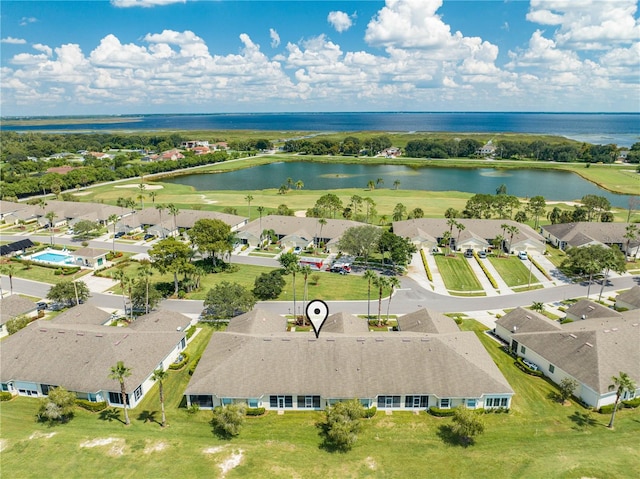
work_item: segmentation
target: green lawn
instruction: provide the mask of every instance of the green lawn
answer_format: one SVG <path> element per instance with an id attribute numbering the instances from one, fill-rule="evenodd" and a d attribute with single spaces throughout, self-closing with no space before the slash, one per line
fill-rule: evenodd
<path id="1" fill-rule="evenodd" d="M 439 271 L 442 277 L 446 287 L 451 292 L 471 292 L 480 291 L 483 289 L 481 285 L 470 266 L 468 265 L 467 260 L 460 255 L 453 256 L 435 255 L 434 257 Z"/>
<path id="2" fill-rule="evenodd" d="M 524 262 L 516 256 L 504 256 L 499 258 L 490 254 L 488 258 L 491 263 L 505 282 L 510 287 L 527 286 L 531 278 L 531 285 L 538 283 L 536 276 L 532 273 L 530 276 L 529 271 L 530 262 Z M 536 267 L 531 264 L 532 269 Z"/>
<path id="3" fill-rule="evenodd" d="M 288 412 L 281 416 L 271 413 L 259 418 L 249 418 L 239 437 L 226 442 L 213 435 L 209 421 L 211 414 L 204 410 L 192 415 L 177 407 L 188 380 L 187 368 L 172 373 L 165 383 L 168 427 L 162 430 L 156 421 L 161 418 L 156 385 L 139 407 L 129 412 L 133 423 L 126 428 L 120 421 L 122 414 L 95 414 L 80 410 L 69 424 L 50 427 L 34 422 L 39 400 L 20 397 L 2 405 L 0 410 L 2 450 L 0 461 L 3 477 L 40 478 L 46 469 L 51 477 L 77 477 L 81 474 L 99 478 L 134 477 L 144 470 L 144 476 L 156 478 L 194 477 L 223 478 L 221 465 L 235 454 L 242 454 L 240 464 L 226 474 L 225 478 L 343 478 L 469 477 L 576 478 L 634 478 L 640 476 L 640 450 L 637 445 L 640 429 L 640 410 L 622 410 L 617 414 L 615 431 L 607 430 L 608 416 L 591 413 L 576 405 L 562 406 L 548 398 L 556 389 L 544 380 L 524 374 L 515 367 L 511 358 L 500 350 L 499 345 L 481 332 L 485 327 L 474 321 L 464 319 L 462 329 L 474 330 L 516 392 L 511 413 L 485 415 L 486 433 L 476 439 L 475 445 L 466 448 L 446 443 L 441 436 L 441 427 L 450 424 L 450 419 L 399 412 L 390 416 L 380 413 L 366 423 L 354 449 L 347 453 L 330 453 L 320 448 L 320 440 L 315 423 L 322 415 L 317 412 Z M 192 360 L 202 350 L 213 330 L 205 326 L 188 348 Z M 87 442 L 98 439 L 110 444 L 87 448 Z"/>

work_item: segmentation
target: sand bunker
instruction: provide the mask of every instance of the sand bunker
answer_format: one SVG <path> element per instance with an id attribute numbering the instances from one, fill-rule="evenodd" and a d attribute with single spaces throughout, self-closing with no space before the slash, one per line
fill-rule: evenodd
<path id="1" fill-rule="evenodd" d="M 86 196 L 92 193 L 88 191 L 83 191 L 85 192 L 81 192 L 73 193 L 73 196 Z"/>
<path id="2" fill-rule="evenodd" d="M 164 186 L 160 185 L 145 184 L 145 191 L 150 190 L 158 190 L 164 188 L 162 187 Z M 139 188 L 139 185 L 133 184 L 129 184 L 125 185 L 115 185 L 115 188 Z"/>
<path id="3" fill-rule="evenodd" d="M 306 217 L 306 210 L 297 210 L 299 211 L 295 211 L 294 216 L 297 217 Z"/>
<path id="4" fill-rule="evenodd" d="M 207 199 L 206 195 L 201 194 L 200 196 L 203 202 L 207 203 L 208 204 L 215 204 L 219 202 L 216 200 L 211 200 Z"/>

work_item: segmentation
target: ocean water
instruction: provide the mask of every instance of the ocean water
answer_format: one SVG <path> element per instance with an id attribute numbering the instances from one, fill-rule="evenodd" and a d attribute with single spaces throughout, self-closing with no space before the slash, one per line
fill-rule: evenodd
<path id="1" fill-rule="evenodd" d="M 87 118 L 85 123 L 73 124 L 56 123 L 54 118 L 51 124 L 34 126 L 2 126 L 2 130 L 63 132 L 78 131 L 105 131 L 124 130 L 128 131 L 183 130 L 253 130 L 276 131 L 325 131 L 428 132 L 461 132 L 500 133 L 504 132 L 560 135 L 576 140 L 599 144 L 615 143 L 619 146 L 628 146 L 640 140 L 640 113 L 518 113 L 496 112 L 353 112 L 349 113 L 269 113 L 165 114 L 123 116 L 121 121 L 113 121 L 109 123 L 95 123 L 97 118 Z"/>

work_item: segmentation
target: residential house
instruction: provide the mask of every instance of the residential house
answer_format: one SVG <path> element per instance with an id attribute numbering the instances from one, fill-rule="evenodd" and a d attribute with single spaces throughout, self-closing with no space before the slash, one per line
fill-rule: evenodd
<path id="1" fill-rule="evenodd" d="M 131 327 L 115 327 L 92 324 L 82 324 L 77 317 L 67 316 L 54 322 L 38 320 L 3 341 L 1 350 L 0 389 L 16 395 L 36 397 L 46 396 L 52 387 L 61 386 L 76 393 L 77 397 L 94 402 L 105 401 L 111 406 L 122 406 L 119 382 L 109 378 L 111 368 L 120 360 L 131 369 L 131 375 L 125 379 L 126 396 L 129 406 L 136 407 L 153 385 L 152 374 L 158 368 L 165 370 L 176 360 L 187 345 L 185 328 L 191 321 L 179 313 L 163 312 L 163 315 L 173 316 L 173 320 L 159 320 L 157 315 L 152 314 L 140 317 Z M 182 326 L 178 330 L 176 323 Z"/>
<path id="2" fill-rule="evenodd" d="M 627 311 L 619 317 L 601 318 L 593 318 L 561 325 L 560 330 L 548 331 L 523 332 L 512 335 L 511 349 L 520 356 L 537 366 L 542 373 L 558 385 L 564 378 L 571 378 L 579 382 L 573 394 L 586 404 L 595 408 L 615 403 L 616 391 L 611 386 L 613 377 L 624 371 L 637 385 L 637 389 L 623 395 L 622 400 L 634 398 L 640 393 L 640 322 L 636 311 Z M 513 343 L 518 343 L 514 348 Z"/>
<path id="3" fill-rule="evenodd" d="M 106 266 L 106 256 L 109 251 L 88 247 L 84 247 L 70 253 L 73 255 L 75 265 L 89 268 L 98 269 Z"/>
<path id="4" fill-rule="evenodd" d="M 460 331 L 457 325 L 453 319 L 439 312 L 423 308 L 412 313 L 405 314 L 397 318 L 397 330 L 403 332 L 411 332 L 437 334 L 455 333 Z"/>
<path id="5" fill-rule="evenodd" d="M 100 308 L 94 306 L 89 303 L 82 304 L 79 304 L 64 311 L 50 320 L 50 323 L 55 324 L 68 324 L 102 326 L 109 326 L 115 318 L 114 315 Z"/>
<path id="6" fill-rule="evenodd" d="M 485 156 L 492 156 L 494 155 L 496 150 L 496 146 L 492 144 L 491 140 L 484 145 L 478 149 L 477 149 L 475 153 L 476 155 Z"/>
<path id="7" fill-rule="evenodd" d="M 595 302 L 585 299 L 581 299 L 569 307 L 566 311 L 566 319 L 574 321 L 597 318 L 621 317 L 620 313 L 612 309 Z"/>
<path id="8" fill-rule="evenodd" d="M 369 332 L 365 320 L 340 313 L 329 317 L 318 338 L 311 332 L 285 332 L 282 320 L 262 320 L 268 313 L 253 312 L 231 319 L 228 331 L 214 333 L 185 391 L 187 405 L 198 404 L 202 409 L 234 403 L 274 410 L 318 410 L 342 400 L 358 398 L 365 407 L 375 406 L 384 410 L 424 410 L 430 407 L 449 408 L 464 405 L 470 408 L 509 408 L 513 391 L 474 333 L 460 331 L 444 334 Z M 255 320 L 260 324 L 254 328 L 247 325 Z"/>
<path id="9" fill-rule="evenodd" d="M 551 244 L 555 247 L 564 250 L 570 247 L 581 247 L 598 244 L 610 247 L 617 246 L 623 253 L 627 247 L 627 239 L 624 237 L 627 233 L 626 229 L 630 223 L 574 222 L 576 223 L 563 223 L 552 225 L 546 225 L 541 227 L 543 237 Z M 630 241 L 629 248 L 629 256 L 638 255 L 638 249 L 640 249 L 640 237 Z"/>
<path id="10" fill-rule="evenodd" d="M 504 236 L 503 248 L 511 252 L 524 251 L 544 253 L 545 249 L 544 238 L 527 225 L 510 220 L 488 219 L 457 219 L 456 221 L 463 225 L 463 229 L 458 229 L 454 226 L 449 225 L 446 218 L 420 218 L 393 222 L 392 227 L 395 234 L 408 239 L 418 246 L 427 247 L 431 249 L 441 243 L 445 232 L 451 232 L 451 247 L 455 250 L 461 250 L 472 249 L 476 251 L 489 250 L 493 247 L 493 240 L 499 236 Z M 503 229 L 503 225 L 514 226 L 517 230 L 513 237 Z"/>
<path id="11" fill-rule="evenodd" d="M 540 313 L 520 307 L 518 307 L 496 320 L 494 332 L 496 336 L 509 345 L 515 352 L 518 347 L 518 342 L 513 340 L 514 335 L 520 333 L 538 332 L 545 331 L 561 331 L 561 324 L 557 321 L 553 321 Z"/>
<path id="12" fill-rule="evenodd" d="M 623 309 L 630 310 L 640 309 L 640 286 L 633 286 L 632 288 L 620 294 L 616 298 L 615 307 L 619 310 Z"/>
<path id="13" fill-rule="evenodd" d="M 7 335 L 6 322 L 19 316 L 25 316 L 29 318 L 34 318 L 38 316 L 37 304 L 31 300 L 16 294 L 12 294 L 5 297 L 0 297 L 0 337 Z"/>

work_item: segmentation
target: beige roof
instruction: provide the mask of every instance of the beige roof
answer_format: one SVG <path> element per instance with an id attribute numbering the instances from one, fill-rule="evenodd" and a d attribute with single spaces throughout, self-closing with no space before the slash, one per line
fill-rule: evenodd
<path id="1" fill-rule="evenodd" d="M 192 210 L 180 209 L 175 219 L 175 223 L 178 228 L 184 228 L 188 229 L 192 228 L 197 220 L 202 219 L 219 219 L 232 228 L 237 227 L 245 222 L 245 218 L 241 216 L 212 211 Z M 163 224 L 173 231 L 174 223 L 174 218 L 167 209 L 163 210 L 161 215 L 159 211 L 154 207 L 149 207 L 137 212 L 137 218 L 140 224 L 153 225 L 160 223 L 160 215 L 162 218 Z"/>
<path id="2" fill-rule="evenodd" d="M 630 289 L 618 295 L 616 299 L 617 301 L 621 301 L 634 306 L 637 308 L 640 308 L 640 286 L 635 286 Z"/>
<path id="3" fill-rule="evenodd" d="M 543 230 L 574 247 L 593 242 L 598 242 L 609 245 L 614 244 L 622 244 L 626 246 L 626 240 L 624 237 L 628 223 L 623 223 L 581 222 L 565 223 L 541 226 Z M 637 239 L 630 242 L 632 248 L 636 246 L 640 243 Z"/>
<path id="4" fill-rule="evenodd" d="M 129 325 L 130 328 L 137 331 L 182 331 L 188 328 L 191 321 L 189 317 L 177 312 L 162 310 L 158 310 L 139 317 Z"/>
<path id="5" fill-rule="evenodd" d="M 616 317 L 621 316 L 619 312 L 595 302 L 585 299 L 581 299 L 566 310 L 566 314 L 580 318 L 584 315 L 587 318 L 597 318 Z"/>
<path id="6" fill-rule="evenodd" d="M 417 333 L 331 333 L 323 329 L 318 339 L 313 333 L 274 333 L 269 335 L 245 334 L 230 332 L 214 333 L 184 394 L 211 394 L 221 397 L 249 398 L 272 394 L 313 394 L 331 398 L 364 398 L 384 394 L 434 394 L 440 397 L 479 397 L 485 394 L 512 394 L 513 391 L 473 332 L 460 332 L 438 335 L 429 335 Z"/>
<path id="7" fill-rule="evenodd" d="M 369 333 L 368 320 L 343 312 L 338 312 L 327 317 L 321 329 L 320 338 L 330 333 L 337 334 L 362 334 Z"/>
<path id="8" fill-rule="evenodd" d="M 502 225 L 506 224 L 516 226 L 520 231 L 513 236 L 513 245 L 527 240 L 544 244 L 544 238 L 527 225 L 510 220 L 498 219 L 464 219 L 460 218 L 455 220 L 464 225 L 465 229 L 460 232 L 460 243 L 472 238 L 483 241 L 491 240 L 503 234 Z M 393 222 L 393 232 L 397 235 L 408 238 L 422 237 L 426 234 L 438 238 L 442 237 L 443 232 L 451 230 L 446 218 L 420 218 Z M 453 226 L 452 235 L 455 240 L 459 231 Z M 505 232 L 504 237 L 509 242 L 510 235 Z"/>
<path id="9" fill-rule="evenodd" d="M 84 303 L 70 308 L 57 316 L 51 320 L 51 323 L 60 324 L 75 324 L 98 325 L 103 325 L 111 318 L 111 314 L 88 303 Z"/>
<path id="10" fill-rule="evenodd" d="M 118 216 L 122 215 L 122 208 L 115 206 L 106 204 L 89 202 L 65 201 L 53 200 L 46 200 L 47 206 L 43 209 L 46 211 L 54 211 L 57 215 L 57 220 L 62 218 L 71 219 L 75 218 L 90 219 L 94 221 L 106 221 L 110 215 L 114 214 Z M 44 211 L 40 208 L 40 214 L 45 215 Z"/>
<path id="11" fill-rule="evenodd" d="M 185 333 L 175 331 L 167 332 L 136 331 L 131 328 L 121 328 L 106 326 L 55 324 L 46 321 L 38 320 L 3 341 L 0 356 L 2 367 L 0 371 L 0 381 L 25 381 L 62 386 L 69 390 L 80 392 L 96 392 L 102 390 L 119 391 L 118 382 L 108 378 L 111 367 L 121 360 L 131 369 L 132 375 L 124 381 L 130 393 L 149 376 L 184 337 Z"/>
<path id="12" fill-rule="evenodd" d="M 553 331 L 560 330 L 561 326 L 559 322 L 551 320 L 545 316 L 537 312 L 518 307 L 497 320 L 496 324 L 514 333 L 522 333 L 546 331 Z"/>
<path id="13" fill-rule="evenodd" d="M 72 252 L 73 256 L 79 256 L 89 258 L 97 258 L 105 255 L 110 251 L 88 247 L 84 247 Z"/>
<path id="14" fill-rule="evenodd" d="M 404 332 L 411 332 L 432 333 L 437 334 L 458 332 L 459 328 L 453 319 L 441 313 L 423 308 L 412 313 L 406 314 L 397 318 L 398 326 L 398 330 Z"/>
<path id="15" fill-rule="evenodd" d="M 606 393 L 611 383 L 611 378 L 618 375 L 620 371 L 626 372 L 636 383 L 640 383 L 640 322 L 635 312 L 630 311 L 617 318 L 593 319 L 565 324 L 560 331 L 516 334 L 514 338 L 522 345 L 534 351 L 556 367 L 561 369 L 600 394 Z M 549 365 L 539 365 L 546 369 Z"/>
<path id="16" fill-rule="evenodd" d="M 278 236 L 296 235 L 309 241 L 316 237 L 331 239 L 341 236 L 347 228 L 366 225 L 364 223 L 348 220 L 326 219 L 326 224 L 320 226 L 319 218 L 272 215 L 269 215 L 253 221 L 241 228 L 242 232 L 250 233 L 257 237 L 259 237 L 263 230 L 274 230 Z"/>
<path id="17" fill-rule="evenodd" d="M 0 324 L 5 324 L 8 320 L 27 313 L 32 312 L 37 309 L 36 303 L 29 299 L 23 297 L 16 294 L 11 295 L 0 299 Z"/>
<path id="18" fill-rule="evenodd" d="M 235 317 L 230 320 L 226 331 L 230 332 L 250 334 L 261 334 L 280 333 L 286 331 L 287 327 L 287 319 L 283 316 L 261 309 L 255 309 L 251 311 Z"/>

